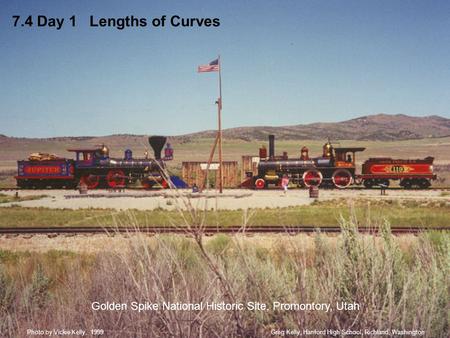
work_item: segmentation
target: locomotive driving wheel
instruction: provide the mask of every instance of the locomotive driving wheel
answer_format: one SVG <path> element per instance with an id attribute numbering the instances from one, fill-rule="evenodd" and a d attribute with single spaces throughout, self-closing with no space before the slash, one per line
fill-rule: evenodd
<path id="1" fill-rule="evenodd" d="M 84 185 L 89 189 L 94 189 L 98 187 L 100 181 L 100 177 L 97 175 L 85 174 L 87 175 L 83 175 L 80 179 L 80 185 Z"/>
<path id="2" fill-rule="evenodd" d="M 348 170 L 344 169 L 340 169 L 336 171 L 335 171 L 332 176 L 332 181 L 337 188 L 345 188 L 349 186 L 352 182 L 352 175 Z"/>
<path id="3" fill-rule="evenodd" d="M 312 186 L 318 186 L 322 183 L 323 177 L 321 172 L 316 170 L 308 170 L 304 172 L 302 177 L 304 185 L 308 188 Z"/>
<path id="4" fill-rule="evenodd" d="M 109 187 L 112 188 L 124 187 L 125 186 L 126 178 L 125 174 L 122 170 L 118 169 L 110 169 L 106 177 L 106 181 Z"/>

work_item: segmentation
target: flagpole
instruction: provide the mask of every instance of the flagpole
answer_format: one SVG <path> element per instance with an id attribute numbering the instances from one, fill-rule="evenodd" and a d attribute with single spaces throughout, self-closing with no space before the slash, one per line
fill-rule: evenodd
<path id="1" fill-rule="evenodd" d="M 221 66 L 220 55 L 218 56 L 219 74 L 219 90 L 218 111 L 218 121 L 219 153 L 219 192 L 223 194 L 223 173 L 222 166 L 223 162 L 222 157 L 222 131 L 221 120 L 222 102 L 222 98 L 221 77 Z"/>

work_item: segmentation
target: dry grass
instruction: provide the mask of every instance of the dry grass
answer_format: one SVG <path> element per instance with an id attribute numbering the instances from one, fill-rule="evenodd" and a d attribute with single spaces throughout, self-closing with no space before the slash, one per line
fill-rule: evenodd
<path id="1" fill-rule="evenodd" d="M 41 195 L 17 196 L 4 194 L 0 193 L 0 203 L 19 202 L 23 201 L 40 199 L 48 196 L 46 195 Z"/>
<path id="2" fill-rule="evenodd" d="M 406 239 L 391 237 L 387 223 L 382 238 L 359 235 L 351 222 L 342 220 L 343 236 L 329 237 L 317 234 L 305 243 L 304 237 L 279 236 L 274 240 L 258 243 L 251 239 L 221 235 L 205 241 L 197 226 L 192 227 L 188 237 L 159 235 L 150 240 L 143 235 L 132 238 L 121 252 L 88 255 L 59 251 L 51 251 L 41 254 L 19 253 L 0 251 L 0 331 L 5 336 L 23 336 L 27 328 L 47 328 L 60 327 L 105 329 L 108 337 L 134 336 L 139 337 L 197 337 L 270 336 L 271 328 L 304 328 L 357 329 L 364 328 L 381 329 L 400 328 L 425 330 L 428 337 L 446 337 L 449 331 L 448 316 L 448 275 L 450 239 L 448 235 L 432 234 Z M 167 302 L 195 303 L 206 302 L 238 302 L 259 301 L 269 305 L 269 311 L 148 311 L 140 313 L 136 311 L 94 311 L 89 307 L 93 301 L 131 303 L 131 301 L 160 303 Z M 315 302 L 334 304 L 341 301 L 361 303 L 361 310 L 356 312 L 336 311 L 330 312 L 272 311 L 273 301 L 306 303 Z"/>

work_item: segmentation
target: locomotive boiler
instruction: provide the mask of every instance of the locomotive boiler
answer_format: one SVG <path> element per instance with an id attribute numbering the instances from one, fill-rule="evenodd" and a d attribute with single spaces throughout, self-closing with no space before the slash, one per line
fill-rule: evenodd
<path id="1" fill-rule="evenodd" d="M 284 175 L 288 176 L 291 182 L 301 187 L 306 187 L 323 185 L 333 186 L 339 188 L 345 188 L 351 185 L 355 178 L 355 154 L 366 149 L 362 147 L 334 147 L 330 142 L 324 143 L 322 156 L 310 158 L 308 148 L 304 147 L 301 149 L 299 157 L 289 158 L 285 151 L 282 156 L 275 156 L 275 139 L 274 135 L 269 135 L 269 155 L 265 147 L 260 148 L 259 155 L 258 173 L 253 179 L 254 187 L 258 189 L 262 189 L 271 185 L 278 185 Z"/>
<path id="2" fill-rule="evenodd" d="M 138 179 L 145 188 L 151 188 L 158 185 L 164 188 L 168 186 L 167 179 L 164 174 L 165 166 L 165 161 L 173 158 L 173 150 L 168 143 L 162 158 L 161 153 L 166 142 L 166 137 L 160 136 L 153 136 L 149 138 L 149 143 L 154 152 L 154 158 L 134 158 L 131 150 L 125 150 L 123 158 L 113 158 L 109 156 L 109 150 L 104 144 L 99 148 L 67 149 L 75 154 L 75 159 L 62 158 L 50 155 L 44 156 L 37 154 L 24 161 L 18 161 L 18 173 L 16 177 L 17 186 L 23 188 L 72 188 L 78 186 L 86 186 L 89 190 L 101 187 L 116 188 L 136 183 Z"/>

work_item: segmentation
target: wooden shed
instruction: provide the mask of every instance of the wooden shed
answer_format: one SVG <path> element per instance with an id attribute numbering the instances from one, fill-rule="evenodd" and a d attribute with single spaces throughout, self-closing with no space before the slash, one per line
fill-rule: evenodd
<path id="1" fill-rule="evenodd" d="M 195 183 L 199 188 L 202 184 L 202 180 L 206 172 L 207 162 L 190 162 L 182 162 L 182 178 L 191 188 Z M 223 188 L 234 188 L 239 185 L 238 178 L 238 161 L 223 161 Z M 207 187 L 219 187 L 219 162 L 211 162 L 207 180 Z"/>

